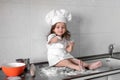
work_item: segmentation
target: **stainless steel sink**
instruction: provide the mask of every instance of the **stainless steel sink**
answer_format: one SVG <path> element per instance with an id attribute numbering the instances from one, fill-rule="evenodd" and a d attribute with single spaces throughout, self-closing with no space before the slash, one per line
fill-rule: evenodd
<path id="1" fill-rule="evenodd" d="M 103 65 L 102 66 L 101 68 L 104 68 L 102 67 L 109 69 L 116 69 L 120 68 L 120 60 L 119 59 L 111 58 L 103 58 L 99 59 L 87 61 L 85 61 L 90 63 L 96 61 L 101 61 Z"/>

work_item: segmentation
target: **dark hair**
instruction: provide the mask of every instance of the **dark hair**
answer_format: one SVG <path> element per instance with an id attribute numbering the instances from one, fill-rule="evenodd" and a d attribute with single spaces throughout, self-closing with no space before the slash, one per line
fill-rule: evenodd
<path id="1" fill-rule="evenodd" d="M 66 40 L 70 40 L 71 34 L 67 29 L 66 25 L 65 28 L 66 26 L 66 31 L 65 32 L 62 36 L 62 38 L 65 38 Z M 49 37 L 49 35 L 54 33 L 54 31 L 53 31 L 55 28 L 57 23 L 53 25 L 52 26 L 48 35 Z"/>

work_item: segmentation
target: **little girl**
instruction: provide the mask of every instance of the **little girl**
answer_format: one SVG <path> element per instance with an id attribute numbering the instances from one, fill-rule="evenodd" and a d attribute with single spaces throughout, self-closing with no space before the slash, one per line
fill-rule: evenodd
<path id="1" fill-rule="evenodd" d="M 53 10 L 47 14 L 46 19 L 47 23 L 48 23 L 52 26 L 49 34 L 47 40 L 47 46 L 48 50 L 47 55 L 48 53 L 48 58 L 49 66 L 65 67 L 66 67 L 77 70 L 81 71 L 82 70 L 86 68 L 91 69 L 95 69 L 101 67 L 102 63 L 99 61 L 93 63 L 87 64 L 89 63 L 84 62 L 81 60 L 75 58 L 69 53 L 73 50 L 74 42 L 70 40 L 71 35 L 69 31 L 67 29 L 67 22 L 71 20 L 72 17 L 70 13 L 63 9 L 59 10 Z"/>

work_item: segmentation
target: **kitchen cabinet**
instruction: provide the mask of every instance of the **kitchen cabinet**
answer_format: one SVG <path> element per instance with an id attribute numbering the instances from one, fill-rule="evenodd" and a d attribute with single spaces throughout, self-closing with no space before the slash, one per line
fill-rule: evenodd
<path id="1" fill-rule="evenodd" d="M 102 77 L 93 79 L 81 79 L 79 78 L 75 79 L 71 79 L 74 80 L 108 80 L 108 76 L 104 76 L 106 77 Z"/>
<path id="2" fill-rule="evenodd" d="M 89 79 L 92 80 L 119 80 L 120 78 L 120 73 L 116 74 L 113 74 L 105 77 L 93 79 Z"/>
<path id="3" fill-rule="evenodd" d="M 70 79 L 73 80 L 86 80 L 82 78 L 83 79 L 79 78 L 74 78 L 76 79 Z"/>
<path id="4" fill-rule="evenodd" d="M 112 75 L 110 75 L 108 76 L 108 80 L 120 80 L 120 73 Z"/>
<path id="5" fill-rule="evenodd" d="M 96 79 L 89 79 L 92 80 L 108 80 L 108 76 L 104 76 L 106 77 L 94 78 Z"/>

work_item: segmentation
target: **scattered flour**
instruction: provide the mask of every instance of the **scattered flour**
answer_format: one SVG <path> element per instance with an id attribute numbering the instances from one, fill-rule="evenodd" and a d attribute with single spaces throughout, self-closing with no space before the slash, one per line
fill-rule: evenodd
<path id="1" fill-rule="evenodd" d="M 41 68 L 41 72 L 42 72 L 48 76 L 52 76 L 63 75 L 72 75 L 85 74 L 94 73 L 99 71 L 95 70 L 86 70 L 78 71 L 65 67 L 43 67 L 45 68 Z"/>

